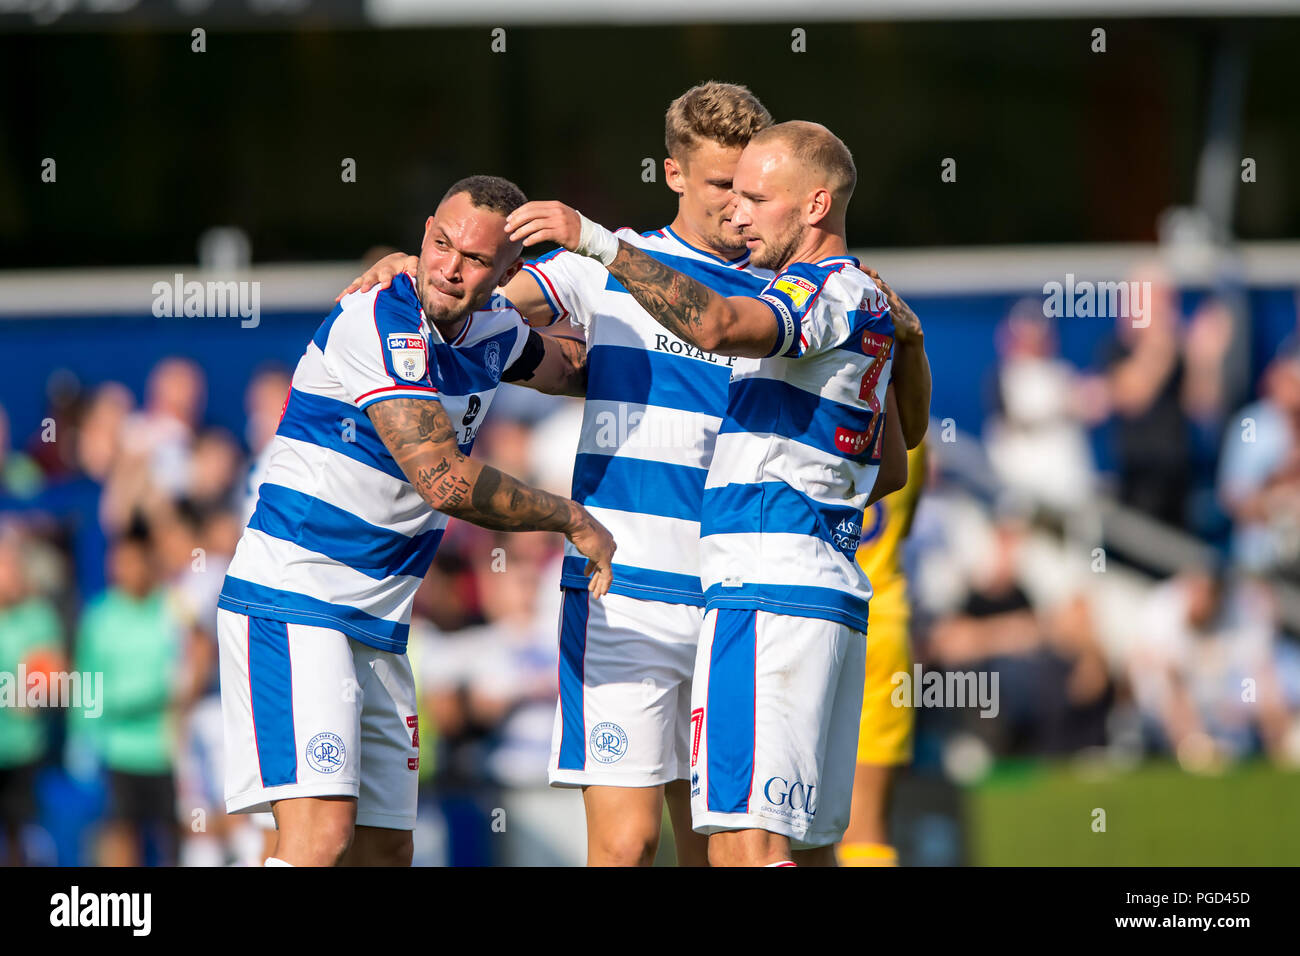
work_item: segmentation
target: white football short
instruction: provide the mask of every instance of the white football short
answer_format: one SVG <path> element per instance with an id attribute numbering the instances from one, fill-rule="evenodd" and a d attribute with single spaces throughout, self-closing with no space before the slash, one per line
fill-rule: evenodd
<path id="1" fill-rule="evenodd" d="M 606 786 L 648 787 L 688 778 L 691 683 L 703 612 L 700 607 L 644 600 L 610 592 L 593 601 L 586 590 L 565 587 L 560 617 L 559 693 L 548 776 L 552 787 Z"/>
<path id="2" fill-rule="evenodd" d="M 849 822 L 865 668 L 866 639 L 862 632 L 832 621 L 749 610 L 725 608 L 710 610 L 705 618 L 697 653 L 692 705 L 692 827 L 705 835 L 724 830 L 761 829 L 788 836 L 795 850 L 838 843 Z"/>
<path id="3" fill-rule="evenodd" d="M 346 796 L 358 798 L 356 824 L 399 830 L 415 829 L 419 755 L 415 682 L 407 655 L 376 650 L 333 629 L 267 620 L 218 609 L 218 627 L 222 704 L 226 749 L 226 805 L 228 813 L 268 811 L 273 801 L 303 797 Z"/>

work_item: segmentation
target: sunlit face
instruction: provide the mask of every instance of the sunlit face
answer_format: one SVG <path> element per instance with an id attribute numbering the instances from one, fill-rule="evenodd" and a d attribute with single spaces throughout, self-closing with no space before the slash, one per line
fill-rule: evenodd
<path id="1" fill-rule="evenodd" d="M 508 241 L 505 229 L 505 216 L 492 210 L 474 206 L 467 191 L 446 198 L 427 221 L 417 271 L 418 294 L 427 317 L 435 323 L 456 322 L 482 306 L 498 286 L 509 280 L 519 268 L 521 244 Z"/>
<path id="2" fill-rule="evenodd" d="M 778 270 L 790 262 L 809 228 L 804 217 L 806 195 L 804 177 L 781 143 L 749 147 L 744 150 L 736 167 L 733 186 L 736 197 L 731 219 L 732 225 L 738 229 L 751 255 L 750 264 L 760 268 Z"/>
<path id="3" fill-rule="evenodd" d="M 668 185 L 681 196 L 680 212 L 691 229 L 711 246 L 713 250 L 727 258 L 737 258 L 745 252 L 745 242 L 731 221 L 734 204 L 733 183 L 735 171 L 742 152 L 742 147 L 728 147 L 709 140 L 700 140 L 678 160 L 669 159 L 666 164 Z"/>

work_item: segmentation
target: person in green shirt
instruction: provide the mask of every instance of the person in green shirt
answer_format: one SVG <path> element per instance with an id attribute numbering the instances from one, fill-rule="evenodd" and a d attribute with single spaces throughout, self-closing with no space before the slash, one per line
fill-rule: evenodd
<path id="1" fill-rule="evenodd" d="M 0 675 L 9 682 L 13 695 L 25 694 L 27 681 L 19 676 L 60 669 L 63 656 L 61 625 L 52 603 L 33 593 L 24 570 L 21 537 L 15 530 L 0 534 Z M 24 861 L 21 831 L 36 818 L 34 788 L 36 771 L 47 750 L 47 710 L 0 704 L 0 861 L 20 866 Z"/>
<path id="2" fill-rule="evenodd" d="M 110 587 L 88 603 L 80 623 L 77 644 L 77 670 L 102 675 L 102 715 L 96 719 L 83 710 L 79 729 L 108 769 L 110 808 L 97 845 L 100 865 L 127 866 L 140 864 L 142 839 L 149 832 L 157 841 L 159 863 L 174 863 L 176 844 L 176 796 L 172 770 L 176 746 L 174 703 L 177 686 L 177 670 L 183 645 L 183 630 L 159 585 L 155 556 L 146 530 L 136 527 L 113 543 L 109 555 Z"/>

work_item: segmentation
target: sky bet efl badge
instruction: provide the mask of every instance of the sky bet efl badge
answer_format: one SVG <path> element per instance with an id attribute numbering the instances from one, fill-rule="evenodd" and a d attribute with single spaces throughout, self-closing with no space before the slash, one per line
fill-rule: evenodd
<path id="1" fill-rule="evenodd" d="M 796 309 L 802 309 L 811 295 L 817 291 L 817 286 L 811 282 L 800 277 L 787 275 L 780 278 L 774 284 L 774 288 L 784 293 L 789 298 Z"/>
<path id="2" fill-rule="evenodd" d="M 397 375 L 407 381 L 413 382 L 423 380 L 427 371 L 427 347 L 423 337 L 415 334 L 394 333 L 387 336 L 387 346 L 391 354 L 393 367 Z"/>

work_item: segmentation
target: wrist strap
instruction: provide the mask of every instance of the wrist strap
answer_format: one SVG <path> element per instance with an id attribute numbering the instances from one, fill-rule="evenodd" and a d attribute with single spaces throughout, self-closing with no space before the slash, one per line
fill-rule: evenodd
<path id="1" fill-rule="evenodd" d="M 606 266 L 613 262 L 619 250 L 619 241 L 615 235 L 603 226 L 578 213 L 581 226 L 579 242 L 576 252 L 596 259 Z"/>

